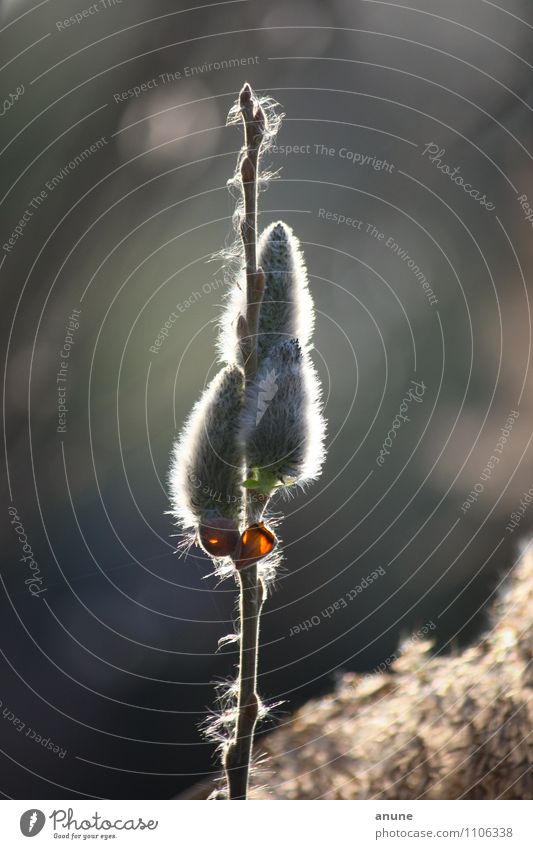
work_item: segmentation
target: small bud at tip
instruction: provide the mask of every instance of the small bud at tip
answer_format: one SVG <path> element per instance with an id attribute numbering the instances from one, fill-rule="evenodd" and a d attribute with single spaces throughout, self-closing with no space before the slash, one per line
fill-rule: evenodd
<path id="1" fill-rule="evenodd" d="M 252 91 L 251 86 L 247 83 L 245 83 L 242 88 L 239 97 L 239 102 L 241 107 L 243 107 L 249 103 L 252 99 Z"/>

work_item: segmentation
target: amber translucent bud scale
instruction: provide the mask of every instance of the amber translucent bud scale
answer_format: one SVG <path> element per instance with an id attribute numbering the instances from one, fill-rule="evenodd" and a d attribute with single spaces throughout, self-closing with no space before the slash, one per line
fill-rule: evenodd
<path id="1" fill-rule="evenodd" d="M 201 546 L 209 555 L 219 558 L 233 556 L 236 551 L 240 541 L 239 531 L 232 520 L 220 518 L 209 524 L 202 524 L 199 528 L 198 536 Z"/>
<path id="2" fill-rule="evenodd" d="M 240 547 L 235 562 L 237 569 L 241 569 L 261 559 L 271 553 L 274 549 L 277 543 L 276 537 L 272 530 L 262 522 L 251 525 L 243 532 L 240 542 Z"/>

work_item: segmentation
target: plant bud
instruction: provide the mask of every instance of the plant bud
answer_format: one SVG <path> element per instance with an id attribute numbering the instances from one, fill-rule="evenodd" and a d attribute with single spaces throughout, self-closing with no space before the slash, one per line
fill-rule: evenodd
<path id="1" fill-rule="evenodd" d="M 277 222 L 264 230 L 259 241 L 257 262 L 265 277 L 264 289 L 259 316 L 258 333 L 258 364 L 264 359 L 272 347 L 279 342 L 297 337 L 304 352 L 308 350 L 314 326 L 314 306 L 308 286 L 307 274 L 298 239 L 294 235 L 290 227 L 282 222 Z M 243 364 L 242 345 L 239 340 L 239 324 L 246 313 L 246 277 L 242 272 L 230 291 L 226 308 L 220 323 L 220 335 L 218 345 L 221 356 L 226 362 Z"/>
<path id="2" fill-rule="evenodd" d="M 262 268 L 265 275 L 265 288 L 259 317 L 258 338 L 258 361 L 262 360 L 276 343 L 296 337 L 303 351 L 308 349 L 314 326 L 314 308 L 308 285 L 306 268 L 298 240 L 289 226 L 280 221 L 265 229 L 261 236 L 258 247 L 258 265 Z"/>
<path id="3" fill-rule="evenodd" d="M 174 446 L 169 477 L 172 512 L 184 530 L 193 529 L 197 531 L 199 540 L 206 551 L 214 557 L 230 556 L 238 541 L 243 511 L 243 490 L 242 485 L 244 465 L 242 450 L 238 437 L 238 425 L 244 401 L 244 375 L 238 366 L 228 366 L 220 371 L 212 381 L 192 411 L 180 437 Z"/>
<path id="4" fill-rule="evenodd" d="M 248 468 L 254 476 L 246 481 L 246 486 L 253 489 L 255 479 L 260 489 L 263 481 L 272 481 L 272 488 L 276 485 L 302 484 L 319 476 L 324 458 L 325 423 L 320 408 L 320 389 L 316 373 L 308 355 L 303 352 L 297 339 L 292 338 L 282 341 L 278 341 L 261 364 L 254 381 L 246 391 L 245 403 L 241 419 L 240 438 Z"/>

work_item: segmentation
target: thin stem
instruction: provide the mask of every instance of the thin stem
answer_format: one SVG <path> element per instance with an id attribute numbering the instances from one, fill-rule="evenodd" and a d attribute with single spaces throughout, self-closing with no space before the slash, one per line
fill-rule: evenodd
<path id="1" fill-rule="evenodd" d="M 229 798 L 233 800 L 247 799 L 254 733 L 259 713 L 259 698 L 257 692 L 257 672 L 260 614 L 265 595 L 263 583 L 259 576 L 257 562 L 238 568 L 240 591 L 240 621 L 241 625 L 237 713 L 234 735 L 225 750 L 224 765 L 227 777 Z M 265 278 L 262 269 L 257 267 L 257 180 L 260 151 L 265 131 L 265 116 L 260 106 L 255 103 L 251 87 L 246 83 L 240 92 L 239 101 L 245 129 L 245 143 L 240 165 L 244 205 L 244 212 L 241 224 L 241 234 L 244 252 L 247 287 L 246 315 L 239 318 L 238 332 L 243 356 L 246 384 L 254 380 L 257 369 L 257 337 L 260 307 L 264 292 Z M 247 519 L 251 521 L 256 512 L 253 492 L 247 492 Z"/>
<path id="2" fill-rule="evenodd" d="M 261 608 L 264 597 L 262 583 L 258 577 L 258 566 L 254 564 L 239 571 L 240 587 L 240 614 L 241 622 L 239 688 L 235 734 L 226 751 L 225 766 L 228 782 L 229 798 L 233 800 L 242 800 L 247 799 L 249 775 L 254 733 L 259 713 L 259 698 L 257 692 L 257 671 L 259 628 Z"/>

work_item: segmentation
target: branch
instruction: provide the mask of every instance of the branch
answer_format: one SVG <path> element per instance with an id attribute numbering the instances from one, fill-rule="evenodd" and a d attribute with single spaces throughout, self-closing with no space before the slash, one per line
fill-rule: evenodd
<path id="1" fill-rule="evenodd" d="M 224 763 L 227 776 L 229 795 L 230 799 L 238 800 L 247 799 L 249 775 L 254 733 L 259 713 L 259 699 L 256 688 L 260 613 L 264 597 L 263 585 L 258 576 L 258 568 L 256 563 L 239 571 L 240 587 L 240 614 L 241 624 L 240 649 L 239 689 L 235 735 L 227 747 Z"/>
<path id="2" fill-rule="evenodd" d="M 257 368 L 257 337 L 259 314 L 265 286 L 265 276 L 262 270 L 257 267 L 257 181 L 260 151 L 265 132 L 265 116 L 260 105 L 256 105 L 250 85 L 246 83 L 240 92 L 239 101 L 244 124 L 245 140 L 240 166 L 244 207 L 244 213 L 241 223 L 241 235 L 244 251 L 247 289 L 247 301 L 246 316 L 241 318 L 238 330 L 243 355 L 246 380 L 248 384 L 253 381 Z"/>
<path id="3" fill-rule="evenodd" d="M 224 753 L 224 768 L 227 776 L 229 799 L 241 800 L 247 798 L 254 732 L 259 713 L 259 698 L 257 692 L 257 666 L 260 614 L 265 595 L 264 586 L 258 575 L 257 560 L 239 561 L 240 551 L 234 557 L 240 584 L 240 620 L 241 624 L 237 714 L 235 732 Z M 265 276 L 257 264 L 257 182 L 260 151 L 265 132 L 265 118 L 262 108 L 255 102 L 250 85 L 245 83 L 239 95 L 239 103 L 244 124 L 245 140 L 240 166 L 244 209 L 241 225 L 241 236 L 244 250 L 247 294 L 246 315 L 239 318 L 237 330 L 243 356 L 245 378 L 248 385 L 254 380 L 257 369 L 257 339 L 259 315 L 265 284 Z M 254 493 L 247 491 L 247 524 L 253 521 L 257 512 Z"/>

